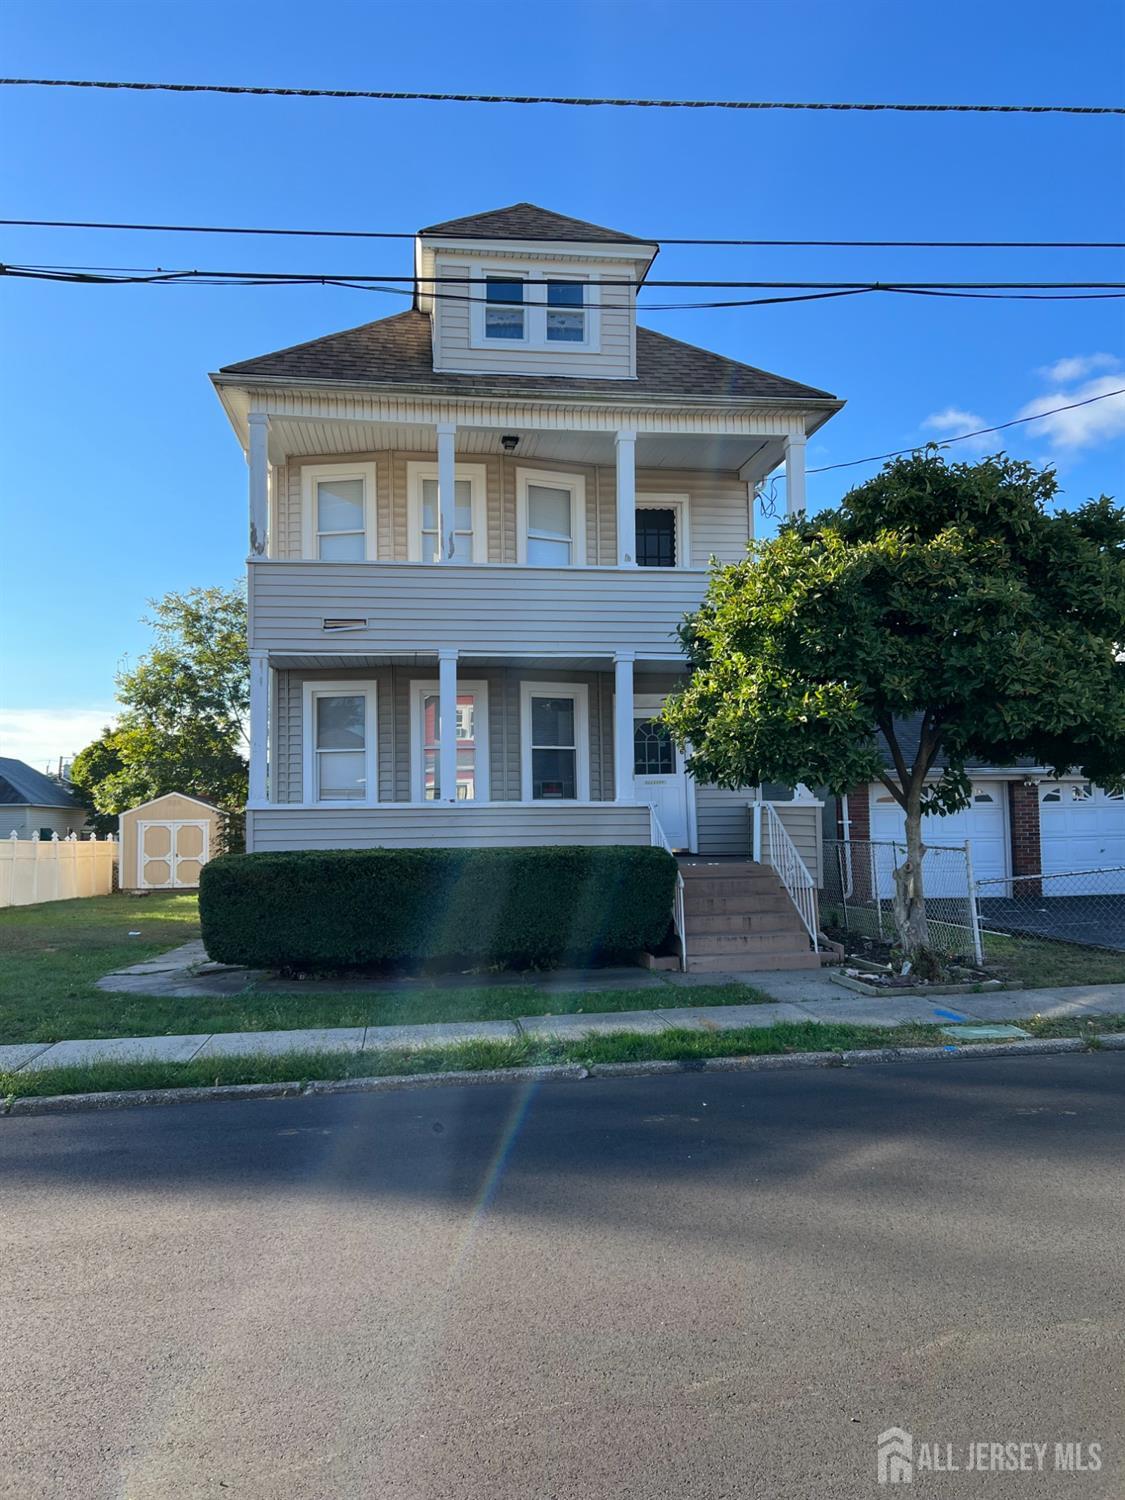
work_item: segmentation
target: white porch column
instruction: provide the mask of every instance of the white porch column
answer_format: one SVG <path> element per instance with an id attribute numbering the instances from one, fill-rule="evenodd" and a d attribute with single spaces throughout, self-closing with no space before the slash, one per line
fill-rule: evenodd
<path id="1" fill-rule="evenodd" d="M 455 803 L 457 798 L 457 650 L 443 648 L 439 653 L 439 767 L 440 801 L 444 803 Z"/>
<path id="2" fill-rule="evenodd" d="M 264 557 L 268 550 L 269 469 L 268 446 L 270 419 L 266 413 L 252 412 L 248 416 L 249 432 L 248 462 L 249 466 L 249 552 L 251 557 Z"/>
<path id="3" fill-rule="evenodd" d="M 454 546 L 455 502 L 455 444 L 456 424 L 451 422 L 440 422 L 436 424 L 438 464 L 438 529 L 440 541 L 439 560 L 445 562 L 452 561 Z"/>
<path id="4" fill-rule="evenodd" d="M 636 432 L 631 430 L 618 430 L 615 441 L 617 513 L 617 559 L 619 567 L 636 565 L 635 518 L 636 499 L 635 460 Z"/>
<path id="5" fill-rule="evenodd" d="M 806 441 L 805 436 L 788 436 L 785 441 L 785 455 L 787 502 L 787 511 L 789 516 L 803 515 L 806 508 L 806 472 L 805 463 Z"/>
<path id="6" fill-rule="evenodd" d="M 614 772 L 615 802 L 629 802 L 635 800 L 633 711 L 634 713 L 634 657 L 632 653 L 620 653 L 615 656 L 614 738 Z"/>
<path id="7" fill-rule="evenodd" d="M 268 795 L 267 774 L 269 731 L 269 675 L 268 652 L 252 648 L 249 653 L 250 669 L 249 700 L 249 801 L 251 805 L 265 804 Z"/>

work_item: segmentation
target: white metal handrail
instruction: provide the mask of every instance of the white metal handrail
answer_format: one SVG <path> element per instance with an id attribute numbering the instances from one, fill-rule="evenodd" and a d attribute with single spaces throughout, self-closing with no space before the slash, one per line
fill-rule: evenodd
<path id="1" fill-rule="evenodd" d="M 781 881 L 811 939 L 814 951 L 819 951 L 819 923 L 816 884 L 774 806 L 767 802 L 757 800 L 751 804 L 753 839 L 753 858 L 757 863 L 767 862 Z"/>
<path id="2" fill-rule="evenodd" d="M 683 877 L 677 862 L 677 870 L 673 901 L 673 926 L 680 943 L 682 968 L 686 971 L 687 963 L 687 941 Z M 661 847 L 674 857 L 674 851 L 656 814 L 655 807 L 650 804 L 650 841 L 653 846 Z"/>

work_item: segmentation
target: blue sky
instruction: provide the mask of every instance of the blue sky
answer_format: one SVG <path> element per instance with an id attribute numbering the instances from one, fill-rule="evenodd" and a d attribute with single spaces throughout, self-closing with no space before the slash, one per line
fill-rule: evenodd
<path id="1" fill-rule="evenodd" d="M 386 104 L 24 89 L 0 97 L 6 216 L 411 230 L 429 222 L 525 199 L 643 235 L 829 238 L 1125 239 L 1122 121 L 1111 118 L 768 114 Z M 1124 13 L 1116 0 L 1089 0 L 1072 29 L 1055 3 L 773 3 L 431 4 L 424 8 L 375 4 L 54 3 L 7 0 L 0 23 L 5 73 L 17 75 L 631 96 L 1120 103 Z M 3 325 L 4 565 L 0 750 L 35 762 L 81 748 L 111 711 L 116 666 L 146 648 L 145 601 L 172 589 L 235 579 L 246 551 L 246 467 L 205 376 L 220 365 L 397 311 L 397 298 L 340 289 L 89 288 L 11 281 L 0 286 Z M 1125 383 L 1122 303 L 998 303 L 869 297 L 766 309 L 651 313 L 650 326 L 844 395 L 849 405 L 809 446 L 812 466 L 878 453 Z M 770 279 L 1121 279 L 1121 258 L 1099 252 L 670 249 L 658 261 L 662 276 Z M 10 262 L 408 273 L 408 245 L 4 229 L 0 259 Z M 1108 402 L 1009 435 L 1009 451 L 1058 466 L 1066 504 L 1125 488 L 1125 411 Z M 810 478 L 810 504 L 830 504 L 875 466 Z"/>

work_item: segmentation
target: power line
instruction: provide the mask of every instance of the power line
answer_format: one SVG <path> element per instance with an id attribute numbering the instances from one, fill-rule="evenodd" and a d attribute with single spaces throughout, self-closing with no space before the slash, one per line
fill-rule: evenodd
<path id="1" fill-rule="evenodd" d="M 427 102 L 584 107 L 758 111 L 782 110 L 789 111 L 1010 114 L 1125 115 L 1125 106 L 1089 106 L 1058 104 L 999 104 L 789 101 L 668 99 L 561 96 L 515 96 L 427 91 L 389 91 L 105 80 L 34 78 L 0 78 L 0 86 L 25 86 L 156 92 L 368 100 L 387 102 Z"/>
<path id="2" fill-rule="evenodd" d="M 1053 415 L 1082 407 L 1114 397 L 1125 395 L 1125 387 L 996 425 L 941 439 L 935 446 L 943 447 L 953 443 L 1006 430 L 1015 426 L 1037 421 Z M 881 461 L 917 451 L 921 445 L 910 447 L 854 460 L 807 469 L 807 473 L 819 473 Z"/>
<path id="3" fill-rule="evenodd" d="M 895 240 L 712 238 L 693 238 L 656 235 L 637 235 L 637 240 L 669 246 L 773 248 L 1054 249 L 1116 250 L 1125 248 L 1125 241 Z M 274 236 L 308 238 L 338 238 L 411 241 L 417 238 L 417 231 L 388 231 L 136 223 L 131 222 L 83 221 L 0 218 L 0 226 L 252 236 Z M 521 240 L 554 242 L 553 236 L 522 234 Z"/>
<path id="4" fill-rule="evenodd" d="M 783 296 L 643 304 L 645 311 L 712 310 L 878 293 L 990 300 L 1101 300 L 1125 297 L 1125 282 L 998 282 L 994 283 L 794 282 L 740 282 L 670 281 L 653 283 L 649 286 L 756 289 L 786 292 Z M 435 278 L 385 277 L 359 273 L 301 273 L 183 270 L 63 266 L 0 265 L 0 274 L 16 278 L 89 285 L 331 286 L 411 297 L 417 285 L 431 285 Z M 490 305 L 486 297 L 443 291 L 429 291 L 433 300 Z M 586 302 L 586 310 L 621 310 L 613 304 Z M 635 285 L 631 282 L 604 281 L 600 286 Z M 468 278 L 444 278 L 464 285 Z"/>

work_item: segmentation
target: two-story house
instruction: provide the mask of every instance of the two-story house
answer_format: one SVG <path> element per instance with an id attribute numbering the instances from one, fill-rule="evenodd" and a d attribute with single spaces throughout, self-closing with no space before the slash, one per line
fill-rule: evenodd
<path id="1" fill-rule="evenodd" d="M 701 857 L 747 857 L 755 796 L 693 784 L 669 735 L 653 717 L 685 671 L 675 627 L 704 597 L 709 559 L 739 560 L 752 533 L 755 484 L 784 462 L 790 508 L 804 508 L 805 441 L 843 405 L 832 395 L 637 326 L 635 300 L 659 246 L 524 203 L 427 227 L 415 239 L 416 296 L 411 311 L 225 367 L 211 378 L 249 460 L 251 734 L 248 850 L 352 847 L 656 842 Z M 816 864 L 820 808 L 809 799 L 766 813 L 775 838 L 788 837 L 806 866 Z"/>

